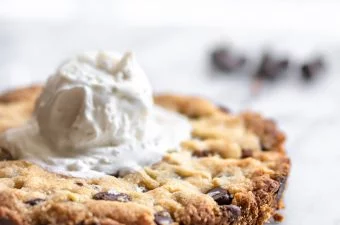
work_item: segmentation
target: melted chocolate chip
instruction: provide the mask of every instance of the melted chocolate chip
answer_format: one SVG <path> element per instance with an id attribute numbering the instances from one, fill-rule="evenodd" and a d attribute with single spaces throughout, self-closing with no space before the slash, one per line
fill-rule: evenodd
<path id="1" fill-rule="evenodd" d="M 173 221 L 170 214 L 166 211 L 162 211 L 155 213 L 154 218 L 154 222 L 158 225 L 169 225 L 173 223 Z"/>
<path id="2" fill-rule="evenodd" d="M 240 157 L 245 158 L 252 157 L 253 155 L 253 151 L 250 149 L 242 149 L 242 156 Z"/>
<path id="3" fill-rule="evenodd" d="M 245 57 L 241 56 L 242 57 L 237 56 L 229 50 L 226 48 L 218 48 L 212 52 L 211 57 L 212 64 L 219 70 L 225 72 L 230 72 L 235 71 L 239 69 L 244 65 L 246 61 Z"/>
<path id="4" fill-rule="evenodd" d="M 128 195 L 124 193 L 117 193 L 103 192 L 99 192 L 93 196 L 93 199 L 98 200 L 114 201 L 125 202 L 131 201 L 131 197 Z"/>
<path id="5" fill-rule="evenodd" d="M 220 210 L 222 211 L 226 218 L 227 216 L 228 220 L 228 221 L 233 222 L 237 220 L 241 215 L 241 211 L 240 207 L 239 207 L 235 205 L 222 205 L 224 206 L 220 206 Z"/>
<path id="6" fill-rule="evenodd" d="M 324 62 L 322 58 L 317 58 L 309 62 L 304 63 L 301 67 L 301 74 L 304 79 L 308 81 L 314 78 L 324 67 Z"/>
<path id="7" fill-rule="evenodd" d="M 228 191 L 222 188 L 218 187 L 217 187 L 208 191 L 207 194 L 208 195 L 213 198 L 215 202 L 219 205 L 227 205 L 231 204 L 233 197 Z"/>
<path id="8" fill-rule="evenodd" d="M 34 206 L 44 201 L 45 201 L 45 199 L 37 198 L 33 199 L 32 199 L 25 202 L 25 204 L 27 204 L 31 206 Z"/>

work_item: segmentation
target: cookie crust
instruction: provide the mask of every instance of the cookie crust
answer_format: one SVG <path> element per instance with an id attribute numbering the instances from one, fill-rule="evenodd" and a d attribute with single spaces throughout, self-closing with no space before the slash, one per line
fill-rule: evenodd
<path id="1" fill-rule="evenodd" d="M 11 159 L 4 149 L 1 150 L 0 173 L 0 224 L 13 225 L 103 225 L 138 224 L 142 225 L 191 224 L 207 225 L 220 224 L 246 225 L 250 224 L 261 225 L 273 217 L 282 219 L 276 212 L 283 207 L 282 198 L 290 168 L 290 161 L 285 152 L 284 145 L 285 136 L 272 120 L 265 119 L 259 114 L 248 112 L 235 115 L 228 112 L 225 108 L 219 107 L 204 99 L 195 97 L 175 95 L 159 95 L 154 98 L 156 104 L 183 114 L 190 118 L 193 127 L 192 139 L 183 141 L 181 151 L 168 153 L 161 161 L 140 171 L 120 177 L 110 176 L 93 179 L 86 179 L 67 177 L 48 172 L 36 165 L 25 161 Z M 36 86 L 8 92 L 0 96 L 0 132 L 21 125 L 31 117 L 36 99 L 41 91 L 41 87 Z"/>

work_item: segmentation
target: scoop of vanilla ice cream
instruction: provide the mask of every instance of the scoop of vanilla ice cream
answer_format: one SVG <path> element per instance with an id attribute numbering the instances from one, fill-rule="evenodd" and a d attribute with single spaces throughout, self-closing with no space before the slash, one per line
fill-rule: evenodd
<path id="1" fill-rule="evenodd" d="M 135 60 L 133 54 L 127 53 L 121 58 L 117 55 L 101 52 L 97 53 L 88 53 L 75 57 L 61 66 L 57 71 L 47 82 L 46 87 L 37 102 L 35 111 L 40 130 L 40 134 L 55 148 L 62 150 L 76 150 L 87 148 L 117 145 L 130 139 L 142 140 L 145 134 L 145 128 L 151 115 L 153 103 L 151 87 L 143 71 Z"/>
<path id="2" fill-rule="evenodd" d="M 134 58 L 133 54 L 127 53 L 122 56 L 106 52 L 90 52 L 72 58 L 58 68 L 55 74 L 49 78 L 41 95 L 37 101 L 33 118 L 25 126 L 11 129 L 0 135 L 0 148 L 7 149 L 14 158 L 30 161 L 50 171 L 69 176 L 73 176 L 86 178 L 103 176 L 117 172 L 124 173 L 137 170 L 160 161 L 166 152 L 170 150 L 177 150 L 182 141 L 189 138 L 191 133 L 191 126 L 187 118 L 153 104 L 152 91 L 148 79 Z"/>

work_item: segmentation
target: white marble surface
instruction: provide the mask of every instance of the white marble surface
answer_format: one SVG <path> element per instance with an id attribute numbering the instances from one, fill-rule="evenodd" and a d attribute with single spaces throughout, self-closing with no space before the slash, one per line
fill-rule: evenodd
<path id="1" fill-rule="evenodd" d="M 107 22 L 108 16 L 103 18 L 106 22 L 79 22 L 79 18 L 85 19 L 89 5 L 75 20 L 66 11 L 57 7 L 63 17 L 59 18 L 60 14 L 52 15 L 45 21 L 43 16 L 26 21 L 20 17 L 11 18 L 0 11 L 0 90 L 6 89 L 43 81 L 65 57 L 84 50 L 95 49 L 109 49 L 121 51 L 129 49 L 135 51 L 140 62 L 149 76 L 156 91 L 179 92 L 204 96 L 229 107 L 235 111 L 250 109 L 258 111 L 269 117 L 275 118 L 288 136 L 287 148 L 293 164 L 288 190 L 285 197 L 287 207 L 283 212 L 286 218 L 282 225 L 298 225 L 302 224 L 315 225 L 323 224 L 340 225 L 339 193 L 340 187 L 339 173 L 340 169 L 340 148 L 337 139 L 340 134 L 340 64 L 340 44 L 339 33 L 329 24 L 317 27 L 309 26 L 305 29 L 294 24 L 290 28 L 289 23 L 273 18 L 282 25 L 282 29 L 264 26 L 262 30 L 259 22 L 247 27 L 247 20 L 242 22 L 241 28 L 226 24 L 222 26 L 188 24 L 181 26 L 165 21 L 165 25 L 155 24 L 151 26 L 136 25 L 123 26 L 119 21 Z M 269 46 L 277 52 L 290 55 L 297 63 L 314 52 L 320 52 L 326 55 L 328 70 L 314 83 L 307 84 L 301 81 L 293 70 L 280 82 L 267 85 L 259 96 L 251 96 L 249 92 L 249 68 L 240 73 L 226 76 L 213 73 L 208 66 L 208 52 L 215 43 L 221 41 L 232 41 L 237 48 L 251 56 L 251 63 L 249 67 L 253 67 L 262 49 Z M 153 20 L 150 16 L 148 24 Z M 135 23 L 130 20 L 125 23 Z M 328 19 L 333 19 L 329 14 Z"/>

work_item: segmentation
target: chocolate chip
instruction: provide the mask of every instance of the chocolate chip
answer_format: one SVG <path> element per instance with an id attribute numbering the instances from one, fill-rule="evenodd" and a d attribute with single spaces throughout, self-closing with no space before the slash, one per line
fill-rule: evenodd
<path id="1" fill-rule="evenodd" d="M 190 115 L 186 115 L 191 119 L 199 119 L 200 117 L 200 115 L 192 114 Z"/>
<path id="2" fill-rule="evenodd" d="M 265 53 L 262 57 L 260 64 L 255 74 L 255 77 L 259 79 L 269 80 L 273 80 L 275 79 L 284 72 L 288 69 L 289 62 L 288 59 L 282 59 L 278 60 L 273 58 L 269 53 Z"/>
<path id="3" fill-rule="evenodd" d="M 278 213 L 275 213 L 272 218 L 273 218 L 273 219 L 275 223 L 282 222 L 284 220 L 284 216 Z"/>
<path id="4" fill-rule="evenodd" d="M 220 105 L 218 107 L 220 111 L 224 112 L 225 113 L 230 113 L 230 109 L 224 106 Z"/>
<path id="5" fill-rule="evenodd" d="M 9 151 L 3 148 L 0 148 L 0 160 L 12 160 L 13 158 Z"/>
<path id="6" fill-rule="evenodd" d="M 271 148 L 271 146 L 265 142 L 262 141 L 260 144 L 261 146 L 261 150 L 264 151 L 269 151 Z"/>
<path id="7" fill-rule="evenodd" d="M 125 176 L 127 173 L 126 171 L 118 170 L 115 172 L 110 174 L 108 174 L 117 178 L 121 178 Z"/>
<path id="8" fill-rule="evenodd" d="M 117 171 L 117 172 L 109 174 L 111 176 L 115 176 L 113 177 L 119 178 L 119 171 Z"/>
<path id="9" fill-rule="evenodd" d="M 193 156 L 201 158 L 199 157 L 206 157 L 211 156 L 214 154 L 209 150 L 202 150 L 200 151 L 194 151 L 192 154 Z"/>
<path id="10" fill-rule="evenodd" d="M 173 223 L 173 221 L 170 214 L 166 211 L 160 211 L 156 213 L 155 212 L 154 218 L 154 222 L 158 225 L 169 225 Z"/>
<path id="11" fill-rule="evenodd" d="M 278 61 L 278 67 L 281 71 L 281 72 L 288 69 L 289 64 L 289 60 L 287 59 L 282 59 Z"/>
<path id="12" fill-rule="evenodd" d="M 128 195 L 124 193 L 117 193 L 103 192 L 99 192 L 93 196 L 93 199 L 98 200 L 114 201 L 125 202 L 131 201 L 131 197 Z"/>
<path id="13" fill-rule="evenodd" d="M 230 222 L 233 222 L 237 220 L 241 215 L 241 211 L 240 207 L 239 207 L 235 205 L 222 205 L 224 206 L 220 206 L 220 209 L 224 215 L 224 217 L 228 218 L 229 223 Z"/>
<path id="14" fill-rule="evenodd" d="M 244 65 L 246 61 L 245 57 L 241 56 L 237 56 L 228 49 L 226 48 L 217 48 L 212 52 L 211 57 L 212 64 L 219 70 L 225 72 L 230 72 L 235 71 L 239 69 Z"/>
<path id="15" fill-rule="evenodd" d="M 17 222 L 14 221 L 10 219 L 6 218 L 0 218 L 0 225 L 18 225 Z"/>
<path id="16" fill-rule="evenodd" d="M 215 202 L 219 205 L 227 205 L 231 204 L 233 197 L 228 191 L 222 188 L 218 187 L 217 187 L 208 191 L 207 194 L 208 195 L 213 198 Z"/>
<path id="17" fill-rule="evenodd" d="M 31 206 L 34 206 L 44 201 L 45 201 L 45 199 L 37 198 L 33 199 L 32 199 L 25 202 L 25 204 L 27 204 Z"/>
<path id="18" fill-rule="evenodd" d="M 253 155 L 253 151 L 250 149 L 242 149 L 242 156 L 240 157 L 245 158 L 252 157 Z"/>
<path id="19" fill-rule="evenodd" d="M 321 58 L 317 58 L 309 62 L 304 63 L 301 67 L 301 74 L 304 79 L 308 81 L 314 78 L 324 67 L 324 62 L 322 58 L 320 57 Z"/>
<path id="20" fill-rule="evenodd" d="M 85 185 L 81 182 L 77 181 L 76 183 L 75 181 L 76 185 L 80 186 L 84 186 Z"/>
<path id="21" fill-rule="evenodd" d="M 279 181 L 280 185 L 278 191 L 276 193 L 276 199 L 278 202 L 281 198 L 285 188 L 286 184 L 286 180 L 287 180 L 285 176 L 284 178 L 280 178 Z"/>

